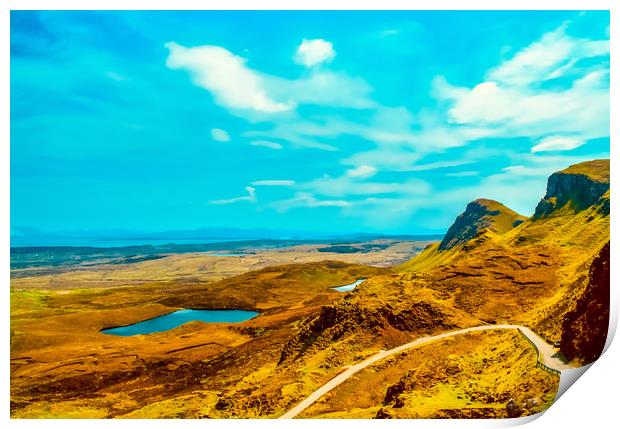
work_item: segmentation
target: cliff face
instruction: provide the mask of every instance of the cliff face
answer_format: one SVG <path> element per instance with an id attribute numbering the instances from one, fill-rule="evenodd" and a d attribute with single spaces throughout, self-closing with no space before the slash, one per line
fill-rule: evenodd
<path id="1" fill-rule="evenodd" d="M 610 295 L 610 243 L 608 242 L 593 261 L 589 271 L 588 285 L 585 292 L 578 301 L 575 309 L 566 315 L 563 321 L 561 347 L 562 351 L 569 360 L 577 358 L 586 363 L 592 362 L 598 358 L 602 352 L 606 341 L 609 321 Z"/>
<path id="2" fill-rule="evenodd" d="M 575 165 L 551 175 L 548 180 L 546 195 L 540 202 L 535 210 L 534 219 L 545 217 L 565 207 L 574 212 L 579 212 L 591 206 L 602 202 L 601 200 L 610 188 L 609 179 L 609 160 L 596 160 Z M 607 215 L 609 209 L 607 203 Z"/>
<path id="3" fill-rule="evenodd" d="M 473 238 L 485 229 L 487 229 L 498 234 L 502 234 L 527 219 L 507 207 L 496 201 L 485 199 L 477 199 L 467 205 L 466 210 L 457 217 L 455 221 L 449 229 L 439 246 L 439 250 L 448 250 Z"/>

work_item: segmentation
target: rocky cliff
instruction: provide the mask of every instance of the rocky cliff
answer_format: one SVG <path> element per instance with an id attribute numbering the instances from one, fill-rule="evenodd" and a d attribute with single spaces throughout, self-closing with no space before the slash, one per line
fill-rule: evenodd
<path id="1" fill-rule="evenodd" d="M 466 210 L 457 217 L 455 221 L 449 229 L 439 246 L 439 250 L 448 250 L 473 238 L 486 229 L 498 234 L 502 234 L 524 221 L 526 217 L 520 215 L 497 201 L 486 199 L 477 199 L 467 205 Z"/>
<path id="2" fill-rule="evenodd" d="M 601 203 L 610 187 L 609 178 L 609 160 L 594 160 L 573 165 L 564 170 L 555 173 L 549 176 L 546 194 L 536 208 L 533 219 L 537 219 L 548 216 L 565 208 L 573 213 L 581 211 L 593 205 Z M 610 207 L 607 202 L 607 214 Z M 607 193 L 607 201 L 609 197 Z"/>
<path id="3" fill-rule="evenodd" d="M 569 360 L 576 358 L 584 362 L 591 362 L 598 358 L 602 352 L 606 341 L 609 321 L 610 297 L 610 243 L 608 242 L 593 261 L 589 271 L 588 285 L 585 292 L 577 302 L 576 308 L 565 316 L 563 323 L 561 346 L 562 351 Z"/>

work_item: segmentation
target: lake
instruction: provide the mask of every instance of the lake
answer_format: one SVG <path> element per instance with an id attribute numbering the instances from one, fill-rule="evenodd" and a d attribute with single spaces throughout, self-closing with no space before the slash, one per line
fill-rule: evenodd
<path id="1" fill-rule="evenodd" d="M 163 332 L 177 327 L 183 324 L 193 321 L 200 321 L 210 323 L 239 323 L 250 319 L 258 315 L 258 312 L 245 310 L 205 310 L 183 309 L 168 314 L 149 319 L 130 325 L 106 329 L 102 330 L 103 333 L 121 336 L 129 336 L 159 332 Z"/>
<path id="2" fill-rule="evenodd" d="M 332 287 L 332 289 L 333 289 L 340 292 L 346 292 L 350 291 L 354 289 L 360 284 L 366 280 L 364 279 L 359 279 L 354 282 L 350 284 L 337 287 Z"/>

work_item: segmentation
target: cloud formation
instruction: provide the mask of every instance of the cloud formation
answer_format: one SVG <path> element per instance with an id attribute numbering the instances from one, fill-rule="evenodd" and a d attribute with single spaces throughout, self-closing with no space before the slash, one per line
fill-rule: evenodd
<path id="1" fill-rule="evenodd" d="M 333 107 L 369 108 L 375 105 L 369 97 L 371 89 L 364 80 L 327 70 L 313 70 L 308 74 L 296 79 L 290 79 L 261 72 L 248 67 L 246 59 L 233 53 L 221 46 L 207 45 L 192 47 L 185 47 L 175 42 L 169 42 L 164 45 L 170 51 L 165 64 L 170 68 L 184 70 L 189 73 L 194 84 L 207 90 L 212 94 L 216 103 L 234 114 L 251 119 L 277 118 L 293 111 L 301 104 L 310 104 Z M 311 43 L 303 49 L 305 57 L 313 66 L 332 57 L 326 50 L 324 43 Z"/>
<path id="2" fill-rule="evenodd" d="M 260 72 L 247 67 L 246 60 L 229 52 L 218 54 L 235 64 L 233 68 L 255 83 L 243 93 L 258 93 L 260 102 L 242 104 L 248 109 L 270 114 L 262 117 L 260 126 L 239 134 L 252 145 L 275 149 L 303 147 L 338 152 L 343 141 L 365 142 L 356 150 L 346 152 L 339 161 L 344 170 L 341 175 L 322 175 L 306 181 L 254 181 L 254 186 L 283 186 L 292 188 L 295 195 L 266 205 L 281 212 L 295 208 L 340 207 L 347 216 L 379 216 L 387 222 L 412 216 L 420 208 L 468 198 L 516 195 L 525 182 L 538 186 L 555 167 L 575 158 L 550 158 L 547 152 L 572 150 L 609 133 L 609 40 L 593 40 L 571 36 L 567 31 L 569 24 L 563 24 L 482 73 L 478 82 L 470 86 L 454 84 L 437 75 L 431 83 L 431 95 L 435 103 L 415 113 L 410 107 L 384 105 L 373 98 L 373 88 L 364 79 L 328 69 L 329 63 L 336 56 L 332 44 L 324 39 L 303 39 L 293 59 L 308 68 L 304 74 L 294 79 Z M 496 174 L 482 176 L 475 165 L 488 157 L 490 152 L 460 149 L 484 140 L 509 141 L 515 147 L 503 146 L 499 151 L 512 165 Z M 219 66 L 205 61 L 187 61 L 181 67 L 188 68 L 196 83 L 212 92 L 221 105 L 234 114 L 241 104 L 231 102 L 231 97 L 218 96 L 219 86 L 196 78 L 210 73 Z M 435 170 L 464 183 L 477 183 L 459 194 L 434 188 L 427 182 L 416 177 Z M 376 180 L 380 170 L 382 179 L 394 173 L 408 174 L 407 178 Z M 203 56 L 205 47 L 183 48 L 197 57 Z M 532 201 L 514 196 L 513 202 L 524 205 Z M 343 109 L 359 109 L 360 115 L 345 114 Z M 321 108 L 308 111 L 299 109 L 304 104 Z M 169 66 L 178 66 L 171 51 Z M 424 197 L 433 193 L 432 203 Z M 467 164 L 467 171 L 458 170 Z"/>
<path id="3" fill-rule="evenodd" d="M 485 76 L 485 80 L 470 88 L 451 85 L 441 77 L 435 78 L 434 87 L 436 96 L 441 100 L 450 104 L 447 116 L 452 125 L 464 127 L 477 127 L 483 130 L 491 137 L 527 137 L 534 139 L 556 134 L 570 134 L 572 138 L 585 140 L 609 136 L 609 65 L 604 61 L 589 61 L 593 59 L 605 59 L 609 54 L 609 40 L 591 40 L 572 37 L 565 32 L 568 24 L 564 24 L 555 30 L 545 34 L 539 40 L 517 52 L 514 56 L 488 71 Z M 562 82 L 556 82 L 558 78 L 563 78 Z"/>
<path id="4" fill-rule="evenodd" d="M 296 182 L 292 180 L 258 180 L 252 182 L 252 185 L 257 186 L 276 186 L 289 187 L 295 185 Z"/>
<path id="5" fill-rule="evenodd" d="M 354 168 L 347 170 L 346 174 L 350 177 L 363 179 L 368 178 L 376 174 L 377 170 L 374 166 L 363 164 Z"/>
<path id="6" fill-rule="evenodd" d="M 243 196 L 227 199 L 213 200 L 208 203 L 216 205 L 226 205 L 241 202 L 245 202 L 256 203 L 257 201 L 256 193 L 256 189 L 250 186 L 246 186 L 245 189 L 249 195 Z"/>
<path id="7" fill-rule="evenodd" d="M 304 39 L 298 48 L 294 57 L 294 61 L 307 67 L 312 67 L 325 62 L 331 61 L 335 56 L 335 52 L 332 43 L 322 39 Z"/>
<path id="8" fill-rule="evenodd" d="M 272 202 L 269 206 L 277 211 L 281 213 L 286 212 L 294 208 L 314 208 L 329 207 L 344 208 L 352 206 L 351 202 L 345 200 L 325 199 L 318 199 L 310 193 L 304 192 L 297 192 L 293 198 Z"/>
<path id="9" fill-rule="evenodd" d="M 502 82 L 503 84 L 522 87 L 565 76 L 578 69 L 578 62 L 589 58 L 605 56 L 609 54 L 609 40 L 594 40 L 582 39 L 570 36 L 566 31 L 569 23 L 564 23 L 556 29 L 543 35 L 540 39 L 520 51 L 510 59 L 502 63 L 488 72 L 487 78 L 492 81 Z"/>
<path id="10" fill-rule="evenodd" d="M 584 140 L 575 138 L 559 136 L 552 136 L 544 139 L 539 143 L 533 147 L 532 147 L 531 151 L 534 153 L 538 152 L 553 151 L 565 151 L 574 149 L 585 144 Z"/>
<path id="11" fill-rule="evenodd" d="M 209 131 L 213 140 L 220 142 L 229 142 L 231 139 L 229 133 L 222 129 L 214 128 Z"/>
<path id="12" fill-rule="evenodd" d="M 219 46 L 204 46 L 188 48 L 173 42 L 168 42 L 165 46 L 170 51 L 165 65 L 173 69 L 184 69 L 189 71 L 194 83 L 208 90 L 212 93 L 219 104 L 235 109 L 253 110 L 258 112 L 275 113 L 289 110 L 294 107 L 271 99 L 265 88 L 262 76 L 255 71 L 247 67 L 246 60 Z"/>
<path id="13" fill-rule="evenodd" d="M 278 150 L 282 149 L 283 146 L 279 143 L 270 141 L 262 140 L 255 140 L 250 142 L 250 145 L 269 148 L 271 149 Z"/>

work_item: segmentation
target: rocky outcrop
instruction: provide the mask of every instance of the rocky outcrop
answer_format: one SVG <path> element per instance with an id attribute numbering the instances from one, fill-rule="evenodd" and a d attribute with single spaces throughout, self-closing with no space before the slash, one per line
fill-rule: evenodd
<path id="1" fill-rule="evenodd" d="M 401 309 L 395 309 L 390 306 L 366 306 L 362 304 L 348 302 L 343 300 L 322 308 L 319 315 L 301 327 L 300 331 L 290 339 L 283 349 L 280 357 L 279 364 L 299 358 L 311 347 L 321 349 L 347 335 L 360 330 L 378 335 L 386 328 L 390 328 L 406 332 L 431 331 L 439 329 L 444 330 L 458 327 L 452 320 L 452 315 L 445 313 L 441 307 L 427 302 L 418 302 L 408 303 Z"/>
<path id="2" fill-rule="evenodd" d="M 575 309 L 565 315 L 562 327 L 561 349 L 565 356 L 570 360 L 577 358 L 586 363 L 592 362 L 598 358 L 602 352 L 606 341 L 609 321 L 610 295 L 610 243 L 608 242 L 593 261 L 590 268 L 588 285 L 585 292 L 578 301 Z"/>
<path id="3" fill-rule="evenodd" d="M 609 175 L 609 160 L 597 160 L 574 165 L 564 170 L 552 174 L 548 179 L 547 190 L 545 195 L 536 208 L 533 218 L 537 219 L 548 216 L 563 208 L 569 209 L 573 212 L 578 212 L 597 204 L 605 204 L 603 196 L 610 190 Z M 606 212 L 609 213 L 608 197 Z"/>
<path id="4" fill-rule="evenodd" d="M 523 222 L 526 218 L 520 215 L 497 201 L 485 199 L 477 199 L 467 205 L 466 210 L 457 217 L 455 221 L 449 229 L 439 246 L 439 250 L 448 250 L 477 236 L 484 230 L 488 230 L 498 234 L 502 234 Z"/>

